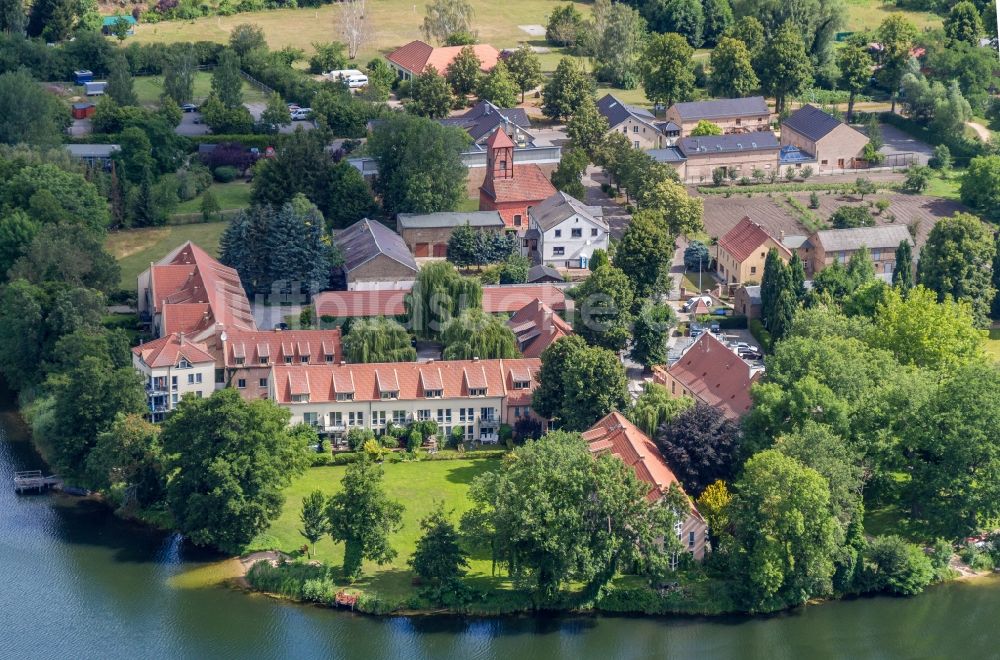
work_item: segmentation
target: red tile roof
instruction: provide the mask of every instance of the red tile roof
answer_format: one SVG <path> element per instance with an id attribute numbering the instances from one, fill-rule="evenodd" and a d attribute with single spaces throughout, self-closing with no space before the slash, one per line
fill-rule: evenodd
<path id="1" fill-rule="evenodd" d="M 515 360 L 470 360 L 421 363 L 404 362 L 398 363 L 346 364 L 274 365 L 277 403 L 290 403 L 293 394 L 309 393 L 309 403 L 336 401 L 336 393 L 354 392 L 354 401 L 381 401 L 381 387 L 394 387 L 399 400 L 416 400 L 425 398 L 425 390 L 441 390 L 443 398 L 468 397 L 470 387 L 485 388 L 489 397 L 512 397 L 518 401 L 529 399 L 536 384 L 540 361 L 536 359 L 519 359 Z M 514 376 L 522 379 L 526 373 L 529 379 L 529 388 L 516 391 L 513 386 Z"/>
<path id="2" fill-rule="evenodd" d="M 763 371 L 750 365 L 710 333 L 705 332 L 688 348 L 678 361 L 668 367 L 667 373 L 683 385 L 697 399 L 708 405 L 719 408 L 729 419 L 737 419 L 749 411 L 751 407 L 750 386 L 761 377 Z"/>
<path id="3" fill-rule="evenodd" d="M 539 301 L 555 311 L 564 311 L 566 307 L 566 296 L 562 289 L 550 283 L 531 285 L 499 285 L 483 286 L 482 309 L 488 313 L 513 313 L 535 300 Z"/>
<path id="4" fill-rule="evenodd" d="M 319 317 L 349 318 L 383 316 L 396 316 L 405 314 L 404 300 L 410 289 L 392 290 L 325 291 L 314 296 L 314 306 Z"/>
<path id="5" fill-rule="evenodd" d="M 284 363 L 287 356 L 292 358 L 293 363 L 299 363 L 302 356 L 308 356 L 310 362 L 317 363 L 326 362 L 329 354 L 331 362 L 339 362 L 342 358 L 340 328 L 329 330 L 296 330 L 248 331 L 233 329 L 225 329 L 226 336 L 224 361 L 225 367 L 250 366 L 261 365 L 260 358 L 267 358 L 269 363 Z M 215 338 L 215 353 L 221 353 L 222 344 L 219 332 Z M 237 365 L 234 359 L 239 356 L 245 358 L 243 365 Z"/>
<path id="6" fill-rule="evenodd" d="M 514 144 L 505 131 L 497 131 L 486 141 L 486 146 L 488 149 L 501 148 L 513 148 Z"/>
<path id="7" fill-rule="evenodd" d="M 558 339 L 572 333 L 572 328 L 570 324 L 557 315 L 549 306 L 536 298 L 516 312 L 507 323 L 516 336 L 522 355 L 529 358 L 537 358 L 552 343 Z"/>
<path id="8" fill-rule="evenodd" d="M 523 202 L 527 204 L 539 203 L 558 192 L 538 165 L 533 163 L 519 163 L 512 166 L 512 177 L 495 179 L 492 175 L 492 171 L 488 172 L 484 182 L 481 187 L 482 191 L 497 203 L 514 202 Z"/>
<path id="9" fill-rule="evenodd" d="M 192 335 L 210 327 L 212 323 L 211 306 L 207 303 L 180 303 L 176 304 L 167 304 L 163 306 L 161 328 L 162 334 L 169 334 L 184 332 Z"/>
<path id="10" fill-rule="evenodd" d="M 202 343 L 192 341 L 180 333 L 168 335 L 133 348 L 132 353 L 140 358 L 147 365 L 154 368 L 177 365 L 182 357 L 192 364 L 214 363 L 215 359 L 208 351 L 207 347 Z"/>
<path id="11" fill-rule="evenodd" d="M 444 75 L 448 66 L 461 50 L 463 46 L 434 47 L 420 40 L 416 40 L 398 48 L 386 56 L 389 61 L 414 74 L 422 73 L 429 66 L 433 66 L 440 75 Z M 485 72 L 491 70 L 496 64 L 499 58 L 499 51 L 491 45 L 485 44 L 476 44 L 472 47 L 481 64 L 481 70 Z"/>
<path id="12" fill-rule="evenodd" d="M 619 412 L 614 410 L 582 434 L 592 453 L 596 454 L 609 452 L 616 456 L 635 471 L 637 478 L 651 486 L 646 498 L 650 501 L 656 501 L 669 490 L 673 483 L 683 490 L 682 485 L 667 464 L 651 439 Z M 692 502 L 692 513 L 698 514 Z"/>
<path id="13" fill-rule="evenodd" d="M 770 240 L 774 242 L 778 250 L 787 258 L 792 258 L 790 250 L 772 237 L 762 226 L 751 220 L 748 216 L 744 216 L 736 226 L 719 239 L 718 246 L 734 257 L 737 261 L 742 262 L 752 255 L 758 249 Z"/>

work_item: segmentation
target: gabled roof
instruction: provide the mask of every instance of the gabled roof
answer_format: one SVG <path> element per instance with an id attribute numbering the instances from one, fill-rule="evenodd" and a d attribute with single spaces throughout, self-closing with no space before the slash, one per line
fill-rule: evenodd
<path id="1" fill-rule="evenodd" d="M 277 403 L 290 403 L 294 394 L 308 394 L 310 403 L 336 401 L 336 394 L 353 394 L 353 401 L 379 401 L 383 391 L 397 391 L 399 400 L 425 400 L 427 390 L 440 390 L 443 398 L 470 397 L 470 389 L 486 389 L 486 397 L 500 397 L 514 395 L 519 402 L 525 395 L 530 403 L 531 392 L 537 384 L 537 374 L 541 362 L 536 359 L 495 360 L 466 360 L 425 363 L 404 362 L 394 363 L 281 365 L 273 366 Z M 511 372 L 525 373 L 530 388 L 524 390 L 513 390 Z"/>
<path id="2" fill-rule="evenodd" d="M 856 250 L 862 247 L 883 249 L 896 248 L 904 240 L 913 245 L 913 240 L 907 227 L 899 224 L 844 229 L 824 230 L 818 231 L 810 238 L 810 242 L 823 248 L 825 252 L 847 251 Z"/>
<path id="3" fill-rule="evenodd" d="M 790 250 L 772 237 L 761 225 L 751 220 L 748 216 L 744 216 L 736 226 L 719 239 L 718 244 L 719 248 L 723 250 L 740 262 L 745 260 L 769 241 L 773 241 L 779 251 L 783 253 L 786 258 L 791 258 L 792 254 Z"/>
<path id="4" fill-rule="evenodd" d="M 308 357 L 311 362 L 324 362 L 328 355 L 334 361 L 339 362 L 342 358 L 340 328 L 336 328 L 329 330 L 292 330 L 246 331 L 235 329 L 224 329 L 226 349 L 223 359 L 225 367 L 248 366 L 259 366 L 263 357 L 271 363 L 281 362 L 288 356 L 296 363 L 303 357 Z M 237 365 L 235 360 L 238 356 L 244 359 L 244 365 Z M 220 331 L 216 338 L 220 350 L 222 344 Z"/>
<path id="5" fill-rule="evenodd" d="M 491 135 L 486 144 L 489 149 L 508 148 L 512 148 L 514 144 L 506 132 L 498 131 Z"/>
<path id="6" fill-rule="evenodd" d="M 533 163 L 519 163 L 513 165 L 513 175 L 509 178 L 495 179 L 492 175 L 492 171 L 488 172 L 481 189 L 485 193 L 497 203 L 512 202 L 537 203 L 556 193 L 556 189 L 538 165 Z M 498 142 L 497 147 L 514 145 L 503 131 L 497 131 L 491 138 L 491 143 L 496 136 Z"/>
<path id="7" fill-rule="evenodd" d="M 673 106 L 683 121 L 696 121 L 702 119 L 717 119 L 735 117 L 769 115 L 770 111 L 765 100 L 761 95 L 747 98 L 723 99 L 677 103 Z"/>
<path id="8" fill-rule="evenodd" d="M 484 312 L 493 314 L 514 312 L 536 299 L 557 311 L 562 311 L 566 309 L 566 298 L 564 290 L 550 283 L 530 285 L 491 285 L 483 286 L 482 308 Z"/>
<path id="9" fill-rule="evenodd" d="M 684 137 L 677 141 L 677 147 L 686 158 L 723 153 L 730 153 L 772 151 L 778 152 L 779 146 L 777 138 L 772 131 L 758 131 L 757 132 L 712 136 Z"/>
<path id="10" fill-rule="evenodd" d="M 498 128 L 512 125 L 524 130 L 532 126 L 525 110 L 521 108 L 500 108 L 491 102 L 484 100 L 479 102 L 468 111 L 459 116 L 443 118 L 438 120 L 442 125 L 451 126 L 457 126 L 467 131 L 475 143 Z"/>
<path id="11" fill-rule="evenodd" d="M 653 158 L 656 162 L 673 163 L 683 162 L 688 159 L 677 146 L 669 146 L 664 148 L 648 150 L 646 153 Z"/>
<path id="12" fill-rule="evenodd" d="M 427 66 L 434 66 L 440 75 L 444 75 L 449 64 L 462 50 L 463 46 L 456 46 L 434 47 L 420 40 L 415 40 L 387 54 L 386 58 L 406 70 L 418 74 L 424 71 Z M 491 45 L 485 44 L 476 44 L 471 46 L 481 63 L 481 70 L 490 71 L 497 63 L 499 56 L 499 51 Z"/>
<path id="13" fill-rule="evenodd" d="M 655 116 L 649 111 L 640 107 L 626 104 L 621 101 L 611 94 L 607 94 L 597 101 L 597 108 L 600 114 L 607 119 L 609 127 L 614 127 L 627 120 L 633 118 L 654 128 L 658 128 L 653 123 Z"/>
<path id="14" fill-rule="evenodd" d="M 348 273 L 381 255 L 385 256 L 416 272 L 418 268 L 413 257 L 402 238 L 398 234 L 379 222 L 364 218 L 335 236 L 334 241 L 339 247 L 345 259 L 344 267 Z"/>
<path id="15" fill-rule="evenodd" d="M 565 192 L 559 191 L 539 203 L 529 208 L 529 214 L 542 231 L 547 231 L 573 216 L 578 215 L 606 230 L 609 228 L 608 224 L 598 212 L 601 208 L 588 206 Z"/>
<path id="16" fill-rule="evenodd" d="M 550 266 L 543 264 L 539 264 L 529 268 L 527 281 L 528 283 L 551 282 L 563 282 L 564 278 L 558 270 Z"/>
<path id="17" fill-rule="evenodd" d="M 151 341 L 132 348 L 132 353 L 141 358 L 142 362 L 153 368 L 172 366 L 177 366 L 182 357 L 192 364 L 214 363 L 215 359 L 208 351 L 206 345 L 200 342 L 193 342 L 182 333 L 175 333 Z"/>
<path id="18" fill-rule="evenodd" d="M 572 326 L 556 314 L 549 306 L 535 298 L 512 315 L 507 324 L 517 338 L 519 348 L 523 356 L 527 358 L 537 358 L 550 345 L 559 338 L 572 334 Z"/>
<path id="19" fill-rule="evenodd" d="M 750 386 L 759 379 L 764 370 L 750 365 L 710 333 L 705 332 L 688 348 L 678 361 L 668 367 L 667 372 L 690 392 L 694 398 L 723 412 L 729 419 L 737 419 L 749 411 L 752 405 Z"/>
<path id="20" fill-rule="evenodd" d="M 423 214 L 409 213 L 397 213 L 397 225 L 399 229 L 426 228 L 453 228 L 468 224 L 473 227 L 490 227 L 501 229 L 505 226 L 503 219 L 498 211 L 475 211 L 471 212 L 440 212 Z"/>
<path id="21" fill-rule="evenodd" d="M 683 491 L 683 487 L 664 459 L 651 439 L 623 415 L 617 411 L 613 411 L 582 433 L 583 438 L 588 444 L 591 453 L 598 454 L 609 452 L 616 456 L 633 469 L 639 479 L 649 485 L 647 499 L 652 502 L 660 499 L 674 483 Z M 692 502 L 691 507 L 693 514 L 698 515 Z"/>
<path id="22" fill-rule="evenodd" d="M 840 126 L 845 124 L 826 112 L 808 103 L 794 112 L 781 123 L 782 128 L 787 127 L 813 141 L 818 141 Z"/>
<path id="23" fill-rule="evenodd" d="M 327 291 L 314 295 L 313 301 L 318 317 L 349 318 L 386 316 L 387 317 L 398 316 L 405 313 L 405 299 L 410 290 L 406 289 L 384 290 Z"/>

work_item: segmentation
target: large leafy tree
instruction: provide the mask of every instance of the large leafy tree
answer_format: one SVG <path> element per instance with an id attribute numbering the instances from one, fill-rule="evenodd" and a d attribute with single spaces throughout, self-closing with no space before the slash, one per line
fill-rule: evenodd
<path id="1" fill-rule="evenodd" d="M 681 35 L 673 33 L 651 35 L 647 42 L 640 65 L 643 88 L 647 97 L 654 103 L 661 103 L 669 107 L 677 102 L 689 100 L 694 88 L 694 75 L 691 63 L 693 49 Z"/>
<path id="2" fill-rule="evenodd" d="M 736 19 L 724 32 L 724 36 L 741 41 L 749 51 L 751 62 L 755 62 L 766 42 L 764 28 L 760 21 L 752 15 L 745 15 Z"/>
<path id="3" fill-rule="evenodd" d="M 197 64 L 197 58 L 192 45 L 186 45 L 172 50 L 164 62 L 163 67 L 164 82 L 163 87 L 163 94 L 179 105 L 189 102 L 193 98 L 194 88 L 194 77 Z"/>
<path id="4" fill-rule="evenodd" d="M 866 88 L 871 77 L 874 64 L 867 50 L 860 43 L 847 43 L 837 54 L 837 64 L 840 71 L 840 83 L 849 93 L 847 113 L 847 122 L 853 121 L 853 112 L 856 95 Z"/>
<path id="5" fill-rule="evenodd" d="M 632 282 L 636 297 L 642 299 L 662 291 L 670 270 L 674 248 L 674 239 L 661 215 L 653 211 L 643 210 L 634 215 L 615 252 L 614 265 L 625 273 Z"/>
<path id="6" fill-rule="evenodd" d="M 719 409 L 699 402 L 693 406 L 682 411 L 669 421 L 659 427 L 655 439 L 669 465 L 683 485 L 686 492 L 697 498 L 714 480 L 728 481 L 737 470 L 740 429 L 738 423 L 726 417 Z"/>
<path id="7" fill-rule="evenodd" d="M 760 82 L 754 69 L 751 59 L 751 52 L 743 42 L 735 38 L 724 36 L 713 50 L 710 59 L 711 72 L 708 83 L 713 94 L 722 97 L 742 97 L 748 95 L 758 88 Z"/>
<path id="8" fill-rule="evenodd" d="M 703 0 L 703 8 L 704 22 L 703 35 L 705 44 L 714 46 L 725 33 L 733 21 L 733 11 L 729 0 Z"/>
<path id="9" fill-rule="evenodd" d="M 445 512 L 440 502 L 436 509 L 421 521 L 422 536 L 418 539 L 412 556 L 408 562 L 418 576 L 432 588 L 436 588 L 439 596 L 456 591 L 457 580 L 463 575 L 468 567 L 468 553 L 463 549 L 458 531 Z"/>
<path id="10" fill-rule="evenodd" d="M 704 204 L 701 198 L 691 196 L 682 184 L 668 176 L 638 190 L 636 196 L 641 207 L 662 215 L 663 221 L 671 235 L 689 235 L 700 231 L 704 228 L 703 221 Z"/>
<path id="11" fill-rule="evenodd" d="M 801 93 L 812 83 L 813 77 L 812 73 L 813 67 L 800 33 L 792 23 L 787 23 L 775 32 L 766 44 L 761 54 L 760 75 L 762 91 L 775 98 L 777 113 L 784 111 L 786 98 Z"/>
<path id="12" fill-rule="evenodd" d="M 71 121 L 66 106 L 53 95 L 43 89 L 31 76 L 27 71 L 23 69 L 0 74 L 0 144 L 28 144 L 38 146 L 52 146 L 60 143 L 63 129 L 69 125 Z"/>
<path id="13" fill-rule="evenodd" d="M 515 335 L 503 320 L 488 314 L 479 309 L 469 309 L 450 321 L 444 328 L 441 338 L 444 344 L 442 356 L 446 360 L 453 360 L 515 358 L 520 356 Z"/>
<path id="14" fill-rule="evenodd" d="M 123 54 L 119 52 L 112 59 L 109 66 L 108 83 L 105 93 L 121 106 L 133 106 L 138 105 L 138 98 L 134 91 L 132 77 L 127 60 Z"/>
<path id="15" fill-rule="evenodd" d="M 424 265 L 421 269 L 407 300 L 408 323 L 411 330 L 418 337 L 438 339 L 442 331 L 452 319 L 458 316 L 466 309 L 482 308 L 482 288 L 480 280 L 461 276 L 449 262 L 433 262 Z"/>
<path id="16" fill-rule="evenodd" d="M 578 199 L 585 199 L 586 189 L 583 184 L 582 179 L 590 162 L 589 157 L 584 150 L 577 148 L 563 150 L 558 166 L 551 175 L 551 182 L 556 189 Z"/>
<path id="17" fill-rule="evenodd" d="M 634 88 L 638 84 L 640 75 L 640 63 L 646 38 L 646 22 L 636 10 L 623 3 L 613 3 L 603 20 L 603 30 L 600 35 L 596 50 L 593 55 L 596 64 L 598 77 L 626 89 Z"/>
<path id="18" fill-rule="evenodd" d="M 605 136 L 609 128 L 607 119 L 599 113 L 596 103 L 592 97 L 585 97 L 566 125 L 566 131 L 574 149 L 582 149 L 587 155 L 590 161 L 596 162 L 605 143 Z"/>
<path id="19" fill-rule="evenodd" d="M 505 62 L 499 61 L 488 74 L 480 79 L 476 89 L 477 96 L 483 100 L 487 100 L 502 108 L 515 106 L 517 102 L 518 87 Z"/>
<path id="20" fill-rule="evenodd" d="M 556 121 L 570 117 L 589 99 L 593 99 L 595 87 L 594 80 L 571 58 L 562 58 L 558 64 L 554 73 L 542 90 L 543 105 L 542 109 L 544 115 Z"/>
<path id="21" fill-rule="evenodd" d="M 78 4 L 72 0 L 39 0 L 32 3 L 26 29 L 28 37 L 41 37 L 48 42 L 58 42 L 69 38 L 77 18 L 77 10 Z"/>
<path id="22" fill-rule="evenodd" d="M 15 263 L 8 274 L 11 280 L 21 278 L 39 285 L 48 282 L 59 282 L 75 287 L 87 287 L 109 294 L 119 288 L 120 267 L 113 257 L 104 250 L 102 237 L 87 228 L 70 225 L 44 225 L 25 248 L 23 255 Z"/>
<path id="23" fill-rule="evenodd" d="M 400 362 L 416 361 L 417 355 L 409 334 L 403 326 L 394 320 L 378 317 L 369 319 L 357 319 L 352 322 L 350 329 L 343 341 L 344 356 L 347 361 L 354 363 Z"/>
<path id="24" fill-rule="evenodd" d="M 677 319 L 673 308 L 665 304 L 650 303 L 644 306 L 636 317 L 633 330 L 633 337 L 630 358 L 648 368 L 657 365 L 667 364 L 668 350 L 667 344 Z"/>
<path id="25" fill-rule="evenodd" d="M 879 71 L 880 82 L 888 88 L 892 99 L 891 112 L 896 112 L 896 103 L 902 78 L 907 73 L 910 59 L 910 52 L 917 35 L 916 27 L 902 14 L 897 13 L 888 15 L 881 23 L 876 31 L 876 37 L 883 48 L 881 56 L 882 67 Z"/>
<path id="26" fill-rule="evenodd" d="M 445 71 L 445 76 L 453 91 L 458 97 L 464 97 L 475 90 L 482 74 L 481 69 L 482 63 L 471 46 L 464 46 L 448 65 Z"/>
<path id="27" fill-rule="evenodd" d="M 774 0 L 734 0 L 733 5 L 734 12 L 739 18 L 755 17 L 760 22 L 766 40 L 773 39 L 778 32 L 787 25 L 791 25 L 805 43 L 809 56 L 822 66 L 832 53 L 832 44 L 837 32 L 845 27 L 847 19 L 847 9 L 844 3 L 839 0 L 820 0 L 813 2 Z M 752 46 L 752 42 L 747 41 L 748 46 Z"/>
<path id="28" fill-rule="evenodd" d="M 994 520 L 1000 513 L 1000 373 L 994 365 L 974 363 L 959 370 L 950 378 L 939 384 L 936 392 L 913 419 L 909 432 L 904 440 L 909 458 L 910 479 L 904 487 L 903 497 L 914 519 L 929 532 L 951 538 L 965 536 Z"/>
<path id="29" fill-rule="evenodd" d="M 753 611 L 766 611 L 804 603 L 811 598 L 832 592 L 833 561 L 839 545 L 838 534 L 839 528 L 831 511 L 829 488 L 824 478 L 815 470 L 777 451 L 769 450 L 755 455 L 745 464 L 742 477 L 735 485 L 735 494 L 730 510 L 736 568 L 745 578 L 740 585 L 744 604 Z"/>
<path id="30" fill-rule="evenodd" d="M 996 293 L 992 284 L 992 262 L 995 255 L 995 248 L 991 231 L 983 222 L 973 215 L 965 213 L 956 213 L 953 217 L 940 220 L 932 230 L 922 251 L 918 269 L 918 282 L 935 292 L 940 300 L 948 296 L 971 305 L 976 324 L 982 328 L 987 324 L 991 302 Z"/>
<path id="31" fill-rule="evenodd" d="M 308 554 L 311 558 L 313 548 L 329 531 L 329 520 L 326 514 L 327 499 L 320 490 L 315 490 L 304 497 L 300 514 L 300 520 L 302 527 L 299 532 L 309 543 Z"/>
<path id="32" fill-rule="evenodd" d="M 441 44 L 446 43 L 451 36 L 458 33 L 472 34 L 472 23 L 474 12 L 472 5 L 466 0 L 434 0 L 433 4 L 427 4 L 425 15 L 421 29 L 426 39 L 435 39 Z"/>
<path id="33" fill-rule="evenodd" d="M 680 34 L 692 47 L 697 48 L 702 45 L 704 38 L 705 19 L 703 6 L 701 0 L 666 0 L 661 3 L 645 3 L 648 20 L 658 32 Z"/>
<path id="34" fill-rule="evenodd" d="M 361 576 L 363 560 L 371 560 L 382 566 L 392 560 L 398 552 L 389 545 L 389 535 L 399 530 L 402 524 L 403 505 L 388 498 L 383 489 L 383 469 L 366 457 L 348 466 L 342 481 L 342 489 L 331 497 L 327 509 L 331 536 L 335 541 L 345 543 L 343 569 L 346 579 L 355 580 Z"/>
<path id="35" fill-rule="evenodd" d="M 612 266 L 605 266 L 594 271 L 580 284 L 569 291 L 576 303 L 578 311 L 574 319 L 574 331 L 592 345 L 606 348 L 612 351 L 619 351 L 626 347 L 630 333 L 630 328 L 633 318 L 632 309 L 635 297 L 634 287 L 629 277 L 619 268 Z"/>
<path id="36" fill-rule="evenodd" d="M 540 59 L 528 44 L 523 44 L 505 60 L 509 72 L 521 95 L 521 102 L 524 103 L 524 96 L 526 91 L 533 89 L 543 81 Z"/>
<path id="37" fill-rule="evenodd" d="M 218 56 L 218 62 L 212 73 L 211 89 L 226 108 L 237 108 L 243 105 L 242 89 L 243 82 L 240 74 L 240 65 L 239 56 L 231 49 L 223 49 Z"/>
<path id="38" fill-rule="evenodd" d="M 0 32 L 6 35 L 20 35 L 24 32 L 27 20 L 24 4 L 21 0 L 3 0 L 0 4 Z"/>
<path id="39" fill-rule="evenodd" d="M 681 412 L 695 404 L 693 399 L 685 396 L 677 397 L 672 396 L 668 389 L 664 386 L 651 381 L 646 381 L 643 386 L 643 390 L 629 414 L 629 418 L 644 432 L 652 438 L 662 424 L 670 422 Z"/>
<path id="40" fill-rule="evenodd" d="M 499 471 L 486 473 L 475 480 L 469 493 L 474 507 L 463 516 L 462 527 L 479 546 L 490 549 L 494 562 L 504 565 L 516 582 L 549 602 L 571 581 L 583 582 L 595 590 L 608 582 L 619 568 L 641 558 L 646 552 L 663 552 L 650 541 L 667 530 L 656 515 L 662 509 L 676 516 L 670 508 L 650 506 L 646 501 L 647 486 L 639 481 L 632 469 L 612 454 L 593 457 L 579 435 L 556 431 L 515 450 L 513 459 L 505 461 Z"/>
<path id="41" fill-rule="evenodd" d="M 541 416 L 557 419 L 561 427 L 570 430 L 584 430 L 612 410 L 625 410 L 629 401 L 626 378 L 623 366 L 615 354 L 603 348 L 588 346 L 579 336 L 573 335 L 558 340 L 548 347 L 541 356 L 542 364 L 539 374 L 539 386 L 534 393 L 532 406 Z"/>
<path id="42" fill-rule="evenodd" d="M 282 489 L 307 466 L 309 434 L 315 442 L 315 433 L 289 429 L 291 412 L 267 400 L 244 401 L 235 389 L 223 389 L 206 398 L 185 397 L 164 424 L 161 436 L 164 450 L 169 456 L 168 469 L 173 473 L 167 488 L 167 501 L 179 530 L 196 544 L 213 546 L 228 552 L 238 552 L 279 515 L 284 501 Z"/>
<path id="43" fill-rule="evenodd" d="M 446 79 L 442 77 L 433 65 L 428 65 L 426 69 L 411 80 L 410 89 L 410 98 L 406 105 L 407 110 L 416 115 L 433 119 L 439 119 L 447 116 L 454 102 L 453 96 Z"/>
<path id="44" fill-rule="evenodd" d="M 144 419 L 142 415 L 133 412 L 129 414 L 119 413 L 109 427 L 97 436 L 96 445 L 86 458 L 86 472 L 89 485 L 108 494 L 117 504 L 128 505 L 132 499 L 141 506 L 147 506 L 162 500 L 165 490 L 165 459 L 159 437 L 160 427 Z"/>
<path id="45" fill-rule="evenodd" d="M 960 187 L 960 193 L 961 201 L 968 206 L 988 214 L 995 214 L 1000 207 L 1000 156 L 994 155 L 972 157 L 968 168 L 962 176 Z"/>
<path id="46" fill-rule="evenodd" d="M 951 43 L 963 42 L 978 47 L 978 41 L 983 32 L 983 24 L 980 14 L 975 5 L 967 0 L 964 0 L 953 5 L 944 23 L 945 34 Z"/>
<path id="47" fill-rule="evenodd" d="M 453 210 L 465 195 L 467 170 L 460 157 L 469 142 L 468 134 L 460 128 L 443 126 L 431 120 L 398 114 L 377 128 L 368 142 L 368 150 L 378 164 L 379 174 L 375 182 L 376 191 L 381 195 L 383 208 L 389 213 L 407 212 L 420 213 Z"/>

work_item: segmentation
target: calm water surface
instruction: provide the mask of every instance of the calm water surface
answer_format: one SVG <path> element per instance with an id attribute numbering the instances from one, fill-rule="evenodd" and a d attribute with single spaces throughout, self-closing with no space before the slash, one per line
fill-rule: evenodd
<path id="1" fill-rule="evenodd" d="M 101 507 L 61 496 L 15 496 L 10 485 L 14 470 L 42 467 L 16 415 L 0 413 L 0 658 L 446 658 L 499 658 L 510 660 L 569 658 L 633 659 L 658 658 L 1000 658 L 1000 580 L 939 586 L 914 599 L 872 598 L 829 604 L 771 618 L 710 620 L 601 617 L 518 618 L 487 620 L 449 618 L 379 619 L 284 603 L 207 584 L 219 576 L 220 562 L 183 544 L 178 537 L 152 533 L 117 520 Z"/>

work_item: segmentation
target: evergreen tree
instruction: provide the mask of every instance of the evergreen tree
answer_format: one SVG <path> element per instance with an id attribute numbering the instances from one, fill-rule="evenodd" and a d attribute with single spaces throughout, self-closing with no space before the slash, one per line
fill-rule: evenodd
<path id="1" fill-rule="evenodd" d="M 556 121 L 570 117 L 582 106 L 585 100 L 594 96 L 594 81 L 573 59 L 563 57 L 560 61 L 548 83 L 544 86 L 542 94 L 543 100 L 543 114 Z"/>
<path id="2" fill-rule="evenodd" d="M 723 35 L 733 22 L 733 12 L 729 0 L 703 0 L 704 27 L 703 31 L 704 41 L 707 46 L 714 46 Z"/>
<path id="3" fill-rule="evenodd" d="M 129 70 L 128 63 L 123 53 L 119 51 L 112 58 L 109 66 L 108 83 L 105 93 L 121 106 L 133 106 L 138 105 L 138 99 L 133 87 L 133 80 Z"/>
<path id="4" fill-rule="evenodd" d="M 768 321 L 768 330 L 774 342 L 785 336 L 792 324 L 798 304 L 790 285 L 790 275 L 786 266 L 782 272 L 782 286 L 774 302 Z"/>
<path id="5" fill-rule="evenodd" d="M 786 267 L 775 248 L 771 248 L 767 254 L 761 282 L 760 296 L 761 300 L 761 317 L 765 324 L 771 316 L 777 300 L 782 289 L 785 285 L 785 271 Z"/>
<path id="6" fill-rule="evenodd" d="M 630 358 L 647 368 L 657 365 L 667 364 L 668 348 L 667 344 L 677 319 L 672 307 L 665 304 L 646 304 L 636 318 L 633 329 L 632 347 L 630 353 Z"/>
<path id="7" fill-rule="evenodd" d="M 503 61 L 499 61 L 490 72 L 479 80 L 476 90 L 477 96 L 482 100 L 488 100 L 498 107 L 503 108 L 514 107 L 517 103 L 518 88 L 506 65 Z"/>
<path id="8" fill-rule="evenodd" d="M 211 89 L 227 109 L 242 107 L 243 102 L 242 93 L 242 79 L 240 75 L 240 64 L 239 57 L 232 49 L 223 49 L 219 55 L 217 64 L 212 74 Z"/>
<path id="9" fill-rule="evenodd" d="M 786 98 L 802 93 L 812 82 L 812 65 L 800 33 L 791 22 L 783 25 L 767 42 L 762 52 L 760 70 L 761 88 L 767 94 L 775 97 L 776 110 L 779 114 L 784 110 Z"/>
<path id="10" fill-rule="evenodd" d="M 791 290 L 794 295 L 797 302 L 802 302 L 806 296 L 805 281 L 806 278 L 804 264 L 796 251 L 793 255 L 788 265 L 789 283 Z"/>
<path id="11" fill-rule="evenodd" d="M 20 36 L 24 34 L 27 21 L 25 13 L 24 4 L 22 0 L 0 0 L 0 32 L 6 35 Z"/>
<path id="12" fill-rule="evenodd" d="M 511 76 L 520 91 L 522 104 L 524 101 L 524 96 L 526 91 L 534 88 L 543 81 L 540 58 L 527 44 L 523 44 L 505 60 Z"/>
<path id="13" fill-rule="evenodd" d="M 898 286 L 904 293 L 909 291 L 914 286 L 913 276 L 912 249 L 909 240 L 903 240 L 896 249 L 895 254 L 895 267 L 892 277 L 892 282 L 893 286 Z"/>
<path id="14" fill-rule="evenodd" d="M 983 25 L 980 14 L 975 5 L 967 0 L 963 0 L 953 5 L 944 23 L 945 34 L 952 45 L 963 42 L 978 47 L 978 41 L 983 32 Z"/>
<path id="15" fill-rule="evenodd" d="M 478 252 L 479 248 L 478 233 L 468 222 L 455 228 L 450 235 L 447 246 L 447 259 L 461 269 L 478 263 Z"/>
<path id="16" fill-rule="evenodd" d="M 189 46 L 173 50 L 164 63 L 163 67 L 164 85 L 163 83 L 164 94 L 179 105 L 189 102 L 193 96 L 193 88 L 196 59 L 193 47 Z"/>
<path id="17" fill-rule="evenodd" d="M 78 5 L 72 0 L 37 0 L 32 3 L 26 29 L 28 37 L 41 37 L 48 42 L 58 42 L 70 38 L 77 15 L 76 10 Z"/>

